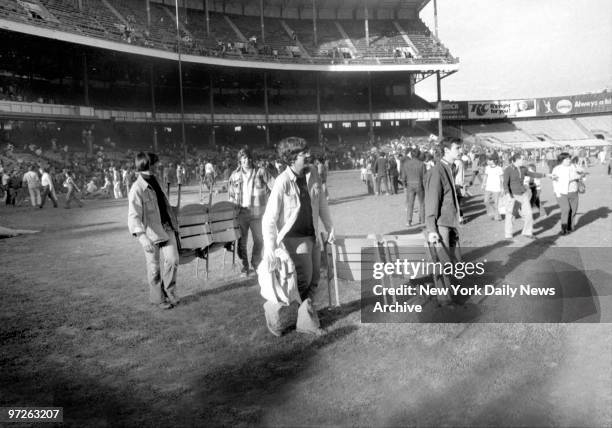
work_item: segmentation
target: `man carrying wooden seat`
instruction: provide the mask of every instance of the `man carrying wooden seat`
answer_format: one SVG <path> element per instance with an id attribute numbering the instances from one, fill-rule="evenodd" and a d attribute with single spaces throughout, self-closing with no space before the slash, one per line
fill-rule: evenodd
<path id="1" fill-rule="evenodd" d="M 317 171 L 310 163 L 310 152 L 306 140 L 296 137 L 290 137 L 281 141 L 278 146 L 278 154 L 281 160 L 287 167 L 276 179 L 262 221 L 262 228 L 264 240 L 264 262 L 270 271 L 277 265 L 275 250 L 281 246 L 285 248 L 295 266 L 299 294 L 302 301 L 297 318 L 297 331 L 317 334 L 321 332 L 318 319 L 312 301 L 320 276 L 321 246 L 319 228 L 319 219 L 322 221 L 330 240 L 333 240 L 333 227 L 329 209 Z M 282 309 L 264 305 L 268 322 L 272 311 Z M 282 333 L 268 324 L 270 331 L 277 336 Z"/>

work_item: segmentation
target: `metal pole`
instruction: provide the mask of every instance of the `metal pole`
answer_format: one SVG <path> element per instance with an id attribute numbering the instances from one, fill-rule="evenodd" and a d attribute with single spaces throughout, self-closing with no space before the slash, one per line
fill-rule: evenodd
<path id="1" fill-rule="evenodd" d="M 366 47 L 368 47 L 370 46 L 369 35 L 369 25 L 368 20 L 369 18 L 368 13 L 368 9 L 366 4 L 364 7 L 365 27 L 365 33 L 366 43 Z"/>
<path id="2" fill-rule="evenodd" d="M 150 2 L 149 0 L 145 0 L 146 7 L 147 23 L 147 28 L 148 30 L 151 26 L 151 15 L 150 6 Z"/>
<path id="3" fill-rule="evenodd" d="M 156 112 L 155 89 L 155 84 L 154 67 L 152 63 L 149 66 L 150 84 L 151 102 L 153 125 L 153 151 L 158 152 L 157 128 L 156 127 Z"/>
<path id="4" fill-rule="evenodd" d="M 84 102 L 86 106 L 90 106 L 89 91 L 88 87 L 89 85 L 88 76 L 88 72 L 87 55 L 85 51 L 82 56 L 83 78 L 84 100 Z"/>
<path id="5" fill-rule="evenodd" d="M 372 73 L 368 72 L 368 96 L 369 118 L 369 139 L 370 143 L 374 143 L 373 115 L 372 98 L 372 81 L 371 74 Z"/>
<path id="6" fill-rule="evenodd" d="M 443 129 L 442 112 L 441 89 L 441 83 L 440 72 L 438 71 L 436 72 L 437 88 L 437 104 L 439 116 L 438 121 L 438 136 L 440 140 L 443 138 Z"/>
<path id="7" fill-rule="evenodd" d="M 260 0 L 260 16 L 261 34 L 261 38 L 262 44 L 265 44 L 265 34 L 264 15 L 264 0 Z"/>
<path id="8" fill-rule="evenodd" d="M 209 89 L 210 87 L 209 94 L 210 111 L 211 129 L 211 139 L 210 144 L 214 147 L 216 143 L 215 130 L 215 119 L 214 96 L 214 88 L 213 84 L 214 82 L 213 75 L 212 71 L 209 71 Z"/>
<path id="9" fill-rule="evenodd" d="M 317 18 L 316 4 L 316 0 L 312 0 L 312 4 L 313 24 L 313 42 L 315 47 L 318 44 L 317 39 L 317 21 L 316 16 Z"/>
<path id="10" fill-rule="evenodd" d="M 269 121 L 269 106 L 268 97 L 267 72 L 264 71 L 263 77 L 264 81 L 264 97 L 265 119 L 265 127 L 266 147 L 270 147 Z"/>
<path id="11" fill-rule="evenodd" d="M 183 88 L 182 75 L 182 67 L 181 46 L 181 42 L 179 24 L 179 15 L 178 0 L 175 0 L 175 10 L 176 32 L 177 47 L 178 59 L 179 83 L 180 100 L 181 122 L 181 131 L 183 151 L 183 157 L 185 162 L 187 160 L 187 156 L 186 137 L 185 133 L 184 110 Z"/>
<path id="12" fill-rule="evenodd" d="M 317 122 L 317 133 L 318 145 L 321 146 L 323 141 L 322 135 L 321 124 L 321 115 L 320 92 L 320 75 L 318 72 L 316 75 L 316 100 Z M 325 155 L 325 147 L 323 147 L 323 151 Z"/>
<path id="13" fill-rule="evenodd" d="M 209 7 L 208 0 L 204 0 L 205 13 L 206 19 L 206 30 L 207 36 L 210 36 L 210 24 Z"/>
<path id="14" fill-rule="evenodd" d="M 438 37 L 438 23 L 437 4 L 437 0 L 434 0 L 433 4 L 434 6 L 434 15 L 435 31 L 435 35 L 437 39 Z"/>

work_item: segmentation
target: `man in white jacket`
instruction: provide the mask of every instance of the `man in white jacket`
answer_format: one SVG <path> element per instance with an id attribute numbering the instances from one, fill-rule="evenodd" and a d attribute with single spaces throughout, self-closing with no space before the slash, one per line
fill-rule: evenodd
<path id="1" fill-rule="evenodd" d="M 58 206 L 57 196 L 54 187 L 53 180 L 48 171 L 44 168 L 40 168 L 41 178 L 42 193 L 40 206 L 41 210 L 44 206 L 47 196 L 52 201 L 54 208 L 57 208 Z"/>
<path id="2" fill-rule="evenodd" d="M 41 202 L 41 198 L 40 187 L 41 183 L 38 174 L 34 165 L 29 167 L 29 171 L 25 173 L 23 177 L 23 182 L 25 186 L 26 183 L 29 191 L 30 200 L 32 207 L 40 207 Z"/>
<path id="3" fill-rule="evenodd" d="M 331 241 L 333 237 L 333 225 L 321 182 L 316 168 L 310 165 L 310 153 L 306 140 L 296 137 L 290 137 L 281 141 L 278 146 L 279 159 L 288 166 L 275 180 L 262 221 L 262 228 L 264 243 L 264 261 L 271 270 L 277 262 L 273 251 L 281 245 L 285 247 L 295 265 L 299 293 L 307 312 L 313 316 L 313 328 L 307 333 L 319 333 L 318 320 L 312 306 L 312 297 L 320 279 L 321 240 L 319 230 L 319 220 L 320 218 Z M 298 332 L 300 322 L 298 318 Z"/>

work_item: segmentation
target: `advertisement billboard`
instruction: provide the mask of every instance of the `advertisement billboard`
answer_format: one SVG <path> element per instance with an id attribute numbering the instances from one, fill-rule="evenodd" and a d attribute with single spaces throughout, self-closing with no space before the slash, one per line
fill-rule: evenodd
<path id="1" fill-rule="evenodd" d="M 456 102 L 442 101 L 442 118 L 445 120 L 464 120 L 468 118 L 468 102 L 464 101 Z"/>
<path id="2" fill-rule="evenodd" d="M 539 116 L 557 116 L 579 114 L 587 114 L 607 112 L 612 112 L 612 93 L 606 92 L 601 92 L 603 93 L 574 95 L 559 97 L 541 98 L 537 100 L 537 111 Z"/>
<path id="3" fill-rule="evenodd" d="M 472 101 L 468 102 L 468 119 L 498 119 L 518 117 L 532 117 L 536 116 L 536 104 L 535 99 L 522 99 L 520 100 L 506 100 L 484 101 Z"/>

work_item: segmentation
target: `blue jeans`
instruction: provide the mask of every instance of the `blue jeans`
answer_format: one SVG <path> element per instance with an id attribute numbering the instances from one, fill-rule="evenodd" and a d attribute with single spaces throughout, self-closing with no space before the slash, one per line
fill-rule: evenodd
<path id="1" fill-rule="evenodd" d="M 321 249 L 314 236 L 309 237 L 284 237 L 283 242 L 286 249 L 295 265 L 297 277 L 298 289 L 301 299 L 304 300 L 312 296 L 318 284 L 320 277 Z"/>
<path id="2" fill-rule="evenodd" d="M 156 304 L 167 302 L 173 303 L 178 301 L 175 290 L 176 279 L 179 261 L 179 257 L 177 244 L 174 232 L 166 227 L 169 238 L 167 242 L 161 245 L 154 245 L 154 252 L 145 252 L 146 265 L 149 288 L 149 299 L 151 303 Z M 163 260 L 163 265 L 160 265 L 160 255 Z"/>
<path id="3" fill-rule="evenodd" d="M 243 267 L 247 270 L 249 265 L 248 260 L 248 252 L 247 248 L 248 240 L 248 233 L 250 229 L 253 239 L 253 246 L 251 260 L 251 264 L 254 270 L 256 270 L 262 258 L 263 241 L 261 217 L 254 217 L 249 209 L 242 207 L 238 215 L 238 221 L 241 233 L 241 236 L 238 241 L 238 256 L 242 261 Z"/>

